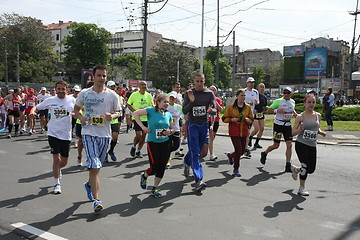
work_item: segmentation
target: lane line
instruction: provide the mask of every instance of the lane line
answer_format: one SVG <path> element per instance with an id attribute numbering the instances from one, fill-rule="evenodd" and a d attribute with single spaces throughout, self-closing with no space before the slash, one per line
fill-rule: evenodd
<path id="1" fill-rule="evenodd" d="M 30 233 L 45 239 L 50 240 L 68 240 L 68 239 L 58 236 L 48 232 L 42 230 L 20 222 L 18 223 L 11 224 L 11 226 Z"/>

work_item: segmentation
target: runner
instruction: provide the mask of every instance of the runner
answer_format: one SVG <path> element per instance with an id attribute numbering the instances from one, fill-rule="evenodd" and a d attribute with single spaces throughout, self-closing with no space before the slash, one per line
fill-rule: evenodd
<path id="1" fill-rule="evenodd" d="M 207 119 L 207 112 L 210 106 L 215 106 L 216 104 L 214 95 L 212 91 L 205 87 L 205 78 L 204 74 L 199 72 L 194 76 L 194 83 L 195 87 L 185 93 L 184 98 L 183 110 L 184 114 L 188 114 L 188 148 L 189 150 L 184 159 L 184 173 L 185 177 L 189 176 L 190 165 L 195 177 L 195 190 L 200 191 L 206 187 L 206 185 L 203 181 L 203 169 L 199 158 L 201 150 L 205 142 L 208 137 L 209 131 Z M 210 133 L 212 130 L 212 125 L 210 128 Z"/>
<path id="2" fill-rule="evenodd" d="M 150 93 L 147 92 L 147 83 L 144 81 L 140 81 L 139 84 L 139 91 L 132 93 L 129 98 L 127 102 L 127 105 L 129 109 L 133 112 L 140 109 L 144 109 L 147 107 L 152 107 L 153 105 L 153 99 Z M 130 154 L 133 158 L 134 157 L 142 158 L 141 150 L 145 142 L 146 135 L 147 133 L 138 125 L 136 121 L 134 123 L 135 136 L 133 142 L 133 146 L 131 147 Z M 143 123 L 144 126 L 147 126 L 147 116 L 143 114 L 140 118 Z M 137 150 L 136 148 L 137 145 Z"/>
<path id="3" fill-rule="evenodd" d="M 9 112 L 8 113 L 8 132 L 9 130 L 8 138 L 11 138 L 11 134 L 13 126 L 14 124 L 15 126 L 15 136 L 19 136 L 19 131 L 20 111 L 20 106 L 23 104 L 20 96 L 21 92 L 22 91 L 18 88 L 17 88 L 13 90 L 13 93 L 11 93 L 5 97 L 3 101 L 7 102 Z"/>
<path id="4" fill-rule="evenodd" d="M 35 124 L 36 120 L 35 116 L 30 114 L 32 108 L 34 108 L 38 103 L 36 96 L 34 94 L 35 90 L 32 88 L 30 88 L 29 91 L 29 95 L 26 96 L 25 101 L 25 113 L 27 117 L 27 123 L 29 130 L 29 135 L 36 133 L 35 128 Z"/>
<path id="5" fill-rule="evenodd" d="M 127 123 L 126 133 L 128 133 L 131 127 L 132 123 L 132 112 L 127 106 L 127 102 L 133 92 L 132 86 L 130 85 L 129 84 L 128 91 L 126 93 L 124 98 L 126 103 L 125 115 L 126 125 Z"/>
<path id="6" fill-rule="evenodd" d="M 316 103 L 316 99 L 314 95 L 306 95 L 304 101 L 305 111 L 300 114 L 296 118 L 292 132 L 293 137 L 294 136 L 298 135 L 295 144 L 295 150 L 297 154 L 299 160 L 301 164 L 301 167 L 297 167 L 294 165 L 291 166 L 292 174 L 293 179 L 297 181 L 298 173 L 300 173 L 300 186 L 298 192 L 299 195 L 305 196 L 309 196 L 309 192 L 305 189 L 305 183 L 308 174 L 312 174 L 315 170 L 316 166 L 316 155 L 317 133 L 325 137 L 327 133 L 320 129 L 321 114 L 314 111 Z"/>
<path id="7" fill-rule="evenodd" d="M 142 189 L 147 189 L 147 178 L 151 175 L 155 175 L 153 189 L 152 187 L 151 195 L 157 198 L 163 197 L 158 187 L 164 175 L 167 162 L 170 156 L 171 146 L 171 141 L 168 136 L 175 133 L 173 126 L 172 117 L 170 113 L 166 111 L 168 104 L 168 96 L 165 94 L 159 94 L 156 99 L 156 103 L 155 107 L 149 107 L 133 112 L 133 116 L 137 124 L 144 132 L 149 133 L 147 139 L 147 145 L 150 167 L 146 171 L 141 173 L 141 178 L 140 185 Z M 140 117 L 146 115 L 147 118 L 148 127 L 144 125 Z"/>
<path id="8" fill-rule="evenodd" d="M 93 68 L 94 84 L 91 88 L 83 89 L 76 100 L 75 108 L 74 110 L 76 118 L 80 119 L 82 126 L 82 135 L 83 143 L 87 158 L 86 163 L 89 170 L 89 180 L 84 183 L 88 199 L 93 202 L 93 208 L 95 212 L 99 212 L 104 208 L 99 198 L 100 181 L 99 172 L 103 162 L 105 161 L 106 155 L 111 139 L 111 132 L 110 121 L 120 116 L 119 110 L 121 111 L 117 95 L 115 92 L 105 87 L 107 72 L 105 65 L 97 65 Z M 84 106 L 85 116 L 84 116 L 79 112 Z"/>
<path id="9" fill-rule="evenodd" d="M 75 102 L 73 98 L 66 95 L 68 83 L 60 79 L 55 85 L 56 92 L 57 96 L 50 97 L 45 100 L 39 104 L 35 107 L 31 109 L 30 114 L 33 118 L 36 111 L 45 109 L 49 109 L 50 115 L 50 120 L 48 126 L 47 137 L 48 135 L 48 141 L 51 148 L 51 152 L 53 155 L 53 172 L 54 180 L 55 184 L 53 194 L 61 194 L 61 185 L 60 181 L 61 175 L 61 169 L 67 165 L 69 155 L 71 139 L 71 128 L 72 114 L 74 107 Z"/>
<path id="10" fill-rule="evenodd" d="M 48 119 L 48 109 L 44 109 L 39 111 L 40 120 L 41 134 L 44 132 L 47 125 Z M 40 91 L 40 94 L 37 95 L 38 104 L 42 103 L 42 102 L 50 96 L 47 92 L 47 89 L 44 87 L 42 87 Z"/>
<path id="11" fill-rule="evenodd" d="M 223 107 L 222 108 L 223 105 L 222 100 L 218 97 L 216 97 L 217 92 L 217 88 L 214 86 L 210 86 L 209 88 L 214 94 L 216 102 L 216 106 L 212 106 L 212 110 L 209 115 L 210 115 L 208 119 L 209 126 L 209 128 L 212 123 L 212 130 L 209 134 L 209 145 L 208 147 L 210 155 L 210 161 L 214 161 L 218 158 L 214 154 L 214 140 L 216 136 L 217 131 L 219 127 L 220 117 L 220 112 L 222 111 Z"/>
<path id="12" fill-rule="evenodd" d="M 250 105 L 245 103 L 245 92 L 242 88 L 235 93 L 237 98 L 234 103 L 229 105 L 226 110 L 222 118 L 223 123 L 229 123 L 228 129 L 234 148 L 235 151 L 231 153 L 227 151 L 226 155 L 228 158 L 230 165 L 233 165 L 233 174 L 237 177 L 242 177 L 239 170 L 240 164 L 240 158 L 244 152 L 246 147 L 246 140 L 248 136 L 250 131 L 249 126 L 253 121 L 253 116 L 252 111 Z"/>
<path id="13" fill-rule="evenodd" d="M 254 114 L 254 121 L 253 123 L 254 129 L 251 133 L 249 137 L 249 146 L 252 146 L 252 143 L 253 135 L 254 137 L 257 133 L 257 137 L 252 150 L 260 149 L 263 147 L 259 145 L 259 142 L 261 138 L 264 131 L 265 119 L 264 111 L 265 111 L 267 104 L 267 99 L 264 93 L 265 88 L 265 84 L 261 83 L 258 85 L 259 99 L 259 103 L 255 105 L 255 108 L 256 114 Z"/>
<path id="14" fill-rule="evenodd" d="M 268 112 L 276 114 L 274 120 L 273 139 L 274 143 L 268 147 L 265 151 L 261 152 L 261 156 L 260 161 L 263 165 L 266 163 L 266 158 L 268 153 L 279 147 L 282 135 L 283 134 L 286 145 L 286 161 L 285 172 L 291 172 L 291 166 L 292 144 L 292 139 L 291 118 L 298 115 L 295 111 L 295 102 L 292 98 L 291 100 L 292 90 L 289 86 L 283 89 L 283 97 L 275 100 L 271 105 L 271 106 L 267 108 Z"/>

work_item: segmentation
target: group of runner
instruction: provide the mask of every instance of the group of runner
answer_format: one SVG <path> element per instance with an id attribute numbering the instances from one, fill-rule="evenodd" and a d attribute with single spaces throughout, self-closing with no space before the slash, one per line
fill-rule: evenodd
<path id="1" fill-rule="evenodd" d="M 154 99 L 147 91 L 147 82 L 139 81 L 139 91 L 117 89 L 114 81 L 107 81 L 107 71 L 105 65 L 96 65 L 93 70 L 93 74 L 85 89 L 81 90 L 78 86 L 73 87 L 74 94 L 68 95 L 68 84 L 64 81 L 58 81 L 55 85 L 56 96 L 47 96 L 43 87 L 37 98 L 34 97 L 34 90 L 30 89 L 25 98 L 25 106 L 32 107 L 28 110 L 29 134 L 33 133 L 36 113 L 49 118 L 47 133 L 53 159 L 54 193 L 61 194 L 61 168 L 67 166 L 73 130 L 76 122 L 76 134 L 78 138 L 78 165 L 82 165 L 82 149 L 84 148 L 86 156 L 86 165 L 89 171 L 89 178 L 84 184 L 87 197 L 93 204 L 94 211 L 98 212 L 104 209 L 99 194 L 100 183 L 99 172 L 104 162 L 108 161 L 108 155 L 113 162 L 117 160 L 114 151 L 116 145 L 120 127 L 124 114 L 126 119 L 126 133 L 133 127 L 135 134 L 130 151 L 132 157 L 143 158 L 141 151 L 146 141 L 150 168 L 140 174 L 140 187 L 146 190 L 148 176 L 155 175 L 151 195 L 157 198 L 161 197 L 159 185 L 165 173 L 166 166 L 170 167 L 171 152 L 175 152 L 175 157 L 183 157 L 184 177 L 189 177 L 191 168 L 195 181 L 195 191 L 202 191 L 206 186 L 201 160 L 210 152 L 210 160 L 214 161 L 218 158 L 214 154 L 214 141 L 224 103 L 216 96 L 217 90 L 216 86 L 206 87 L 204 74 L 199 72 L 195 75 L 193 83 L 188 84 L 188 89 L 183 96 L 180 92 L 181 87 L 179 82 L 173 83 L 171 92 L 167 94 L 157 94 Z M 275 113 L 274 126 L 274 143 L 261 153 L 260 163 L 266 163 L 268 153 L 278 148 L 283 134 L 287 146 L 285 171 L 290 172 L 295 180 L 300 173 L 300 187 L 298 193 L 302 195 L 310 195 L 304 186 L 307 175 L 314 172 L 316 161 L 316 140 L 318 134 L 327 135 L 319 129 L 320 114 L 314 111 L 315 97 L 309 94 L 305 98 L 305 112 L 301 114 L 295 113 L 294 102 L 291 98 L 292 88 L 284 88 L 283 92 L 284 96 L 267 107 L 267 100 L 264 94 L 265 84 L 259 84 L 258 90 L 254 89 L 255 79 L 251 77 L 246 80 L 247 88 L 236 91 L 236 100 L 227 107 L 221 119 L 225 123 L 229 123 L 229 134 L 235 151 L 226 153 L 229 162 L 233 167 L 234 176 L 240 177 L 240 158 L 243 154 L 247 157 L 251 158 L 250 148 L 256 134 L 256 140 L 251 150 L 262 149 L 259 143 L 264 129 L 264 111 Z M 9 135 L 14 122 L 16 135 L 20 121 L 20 105 L 24 102 L 16 89 L 2 100 L 1 104 L 7 102 L 9 110 Z M 291 163 L 292 135 L 299 135 L 294 146 L 302 166 L 298 167 Z M 185 156 L 181 151 L 182 135 L 188 144 L 188 151 Z M 290 121 L 293 116 L 297 117 L 293 129 Z M 41 123 L 41 131 L 46 123 Z M 50 112 L 41 114 L 45 109 Z M 31 100 L 33 105 L 27 104 Z"/>

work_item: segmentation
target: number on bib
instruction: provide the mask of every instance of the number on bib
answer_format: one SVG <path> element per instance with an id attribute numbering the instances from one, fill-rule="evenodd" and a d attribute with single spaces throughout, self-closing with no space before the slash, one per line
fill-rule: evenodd
<path id="1" fill-rule="evenodd" d="M 197 117 L 206 115 L 206 110 L 205 106 L 196 106 L 194 107 L 193 108 L 193 116 Z"/>

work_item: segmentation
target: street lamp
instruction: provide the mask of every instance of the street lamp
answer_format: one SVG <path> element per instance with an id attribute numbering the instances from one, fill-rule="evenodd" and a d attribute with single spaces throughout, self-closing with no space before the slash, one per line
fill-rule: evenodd
<path id="1" fill-rule="evenodd" d="M 4 55 L 5 59 L 5 82 L 6 94 L 7 94 L 9 89 L 8 88 L 8 61 L 7 54 L 8 56 L 7 51 L 7 39 L 6 37 L 2 37 L 3 40 L 4 38 L 4 53 L 5 57 Z"/>

